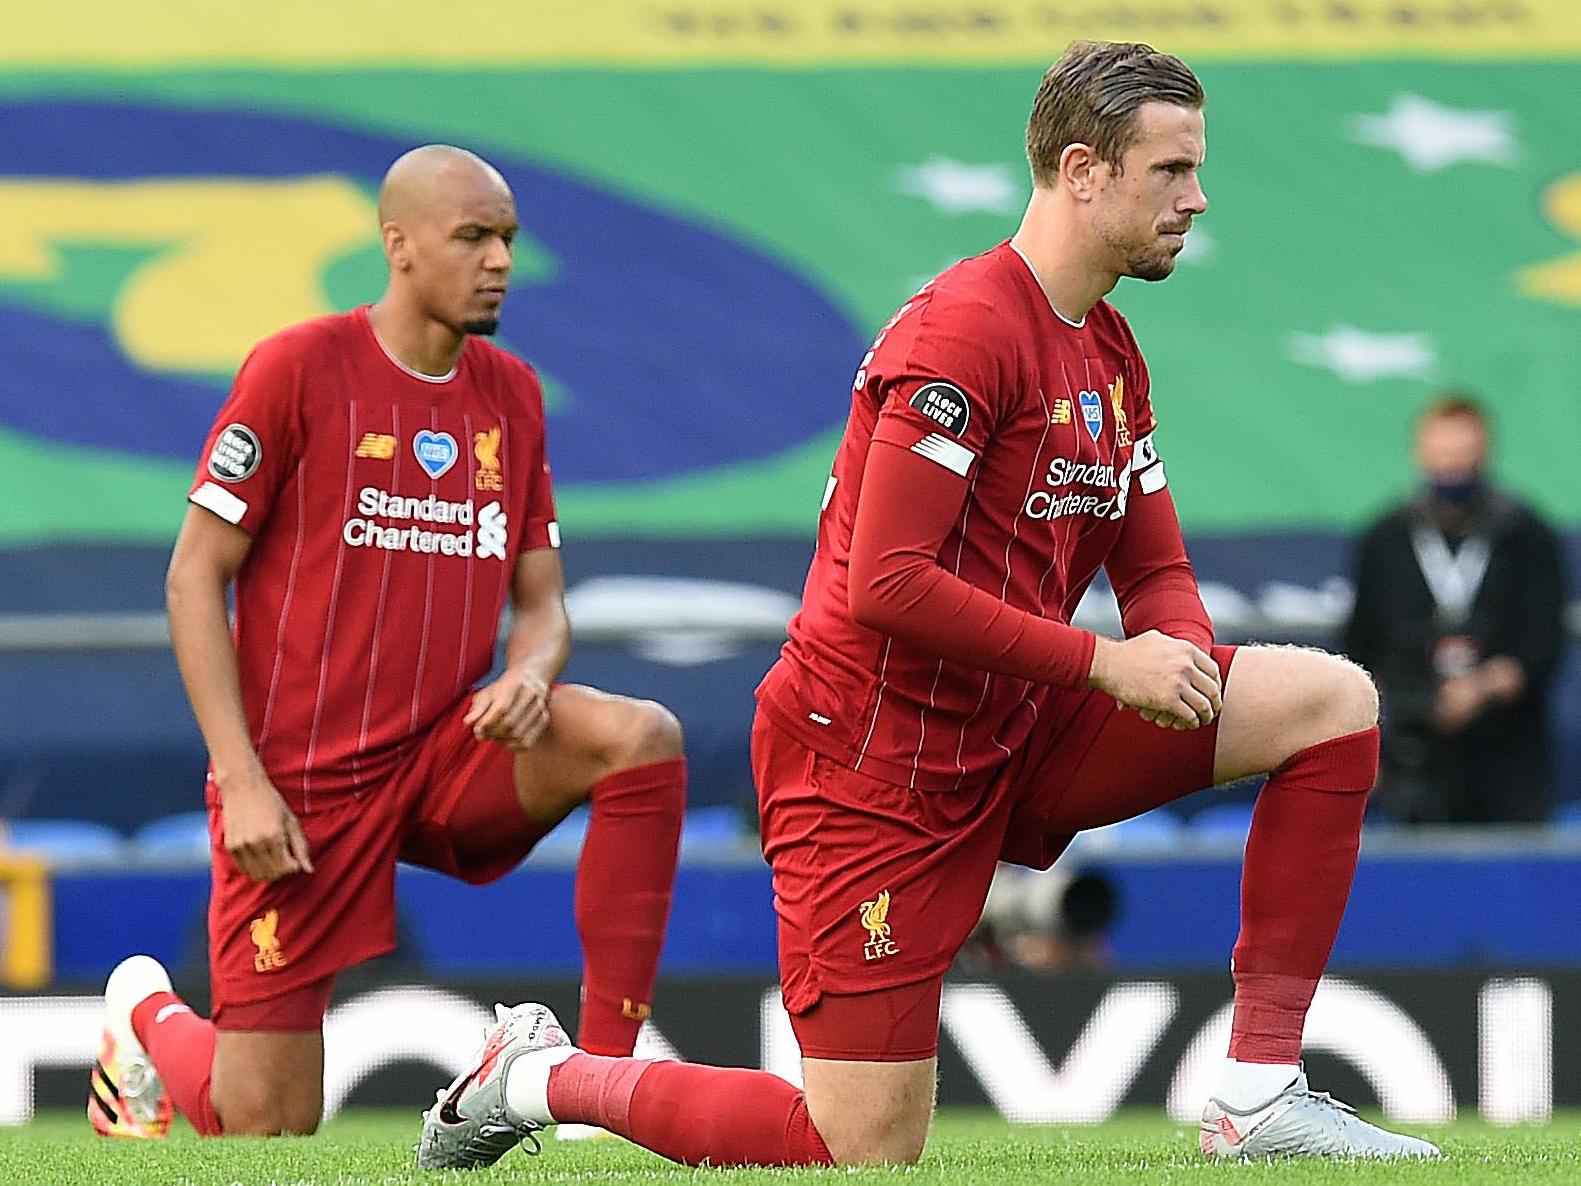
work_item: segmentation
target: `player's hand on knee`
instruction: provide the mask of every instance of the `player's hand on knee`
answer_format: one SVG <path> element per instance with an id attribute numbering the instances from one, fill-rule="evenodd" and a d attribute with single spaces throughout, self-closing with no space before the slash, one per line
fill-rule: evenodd
<path id="1" fill-rule="evenodd" d="M 550 721 L 548 706 L 551 684 L 534 674 L 508 670 L 500 679 L 478 691 L 464 719 L 478 740 L 494 740 L 516 750 L 528 749 L 541 738 Z"/>
<path id="2" fill-rule="evenodd" d="M 226 850 L 246 876 L 256 881 L 270 882 L 294 873 L 313 873 L 308 843 L 299 822 L 275 788 L 260 778 L 222 794 L 223 842 Z"/>
<path id="3" fill-rule="evenodd" d="M 1120 704 L 1136 708 L 1143 719 L 1160 727 L 1184 730 L 1199 728 L 1215 719 L 1222 707 L 1222 688 L 1218 669 L 1211 657 L 1193 644 L 1152 630 L 1121 642 L 1098 638 L 1088 683 L 1114 697 Z"/>

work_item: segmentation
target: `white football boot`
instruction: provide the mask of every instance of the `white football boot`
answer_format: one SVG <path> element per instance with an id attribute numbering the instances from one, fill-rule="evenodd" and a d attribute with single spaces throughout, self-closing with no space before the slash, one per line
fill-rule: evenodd
<path id="1" fill-rule="evenodd" d="M 1235 1111 L 1216 1098 L 1209 1101 L 1201 1121 L 1198 1143 L 1207 1157 L 1247 1160 L 1286 1157 L 1393 1158 L 1435 1158 L 1442 1155 L 1437 1147 L 1424 1140 L 1387 1131 L 1358 1117 L 1352 1108 L 1324 1093 L 1310 1091 L 1304 1069 L 1291 1085 L 1264 1104 L 1247 1111 Z"/>
<path id="2" fill-rule="evenodd" d="M 577 1052 L 552 1012 L 541 1004 L 524 1004 L 511 1009 L 496 1003 L 496 1024 L 488 1030 L 474 1064 L 436 1095 L 435 1105 L 423 1113 L 423 1128 L 415 1151 L 419 1169 L 476 1168 L 491 1165 L 522 1140 L 530 1141 L 529 1153 L 537 1154 L 540 1148 L 536 1134 L 554 1121 L 547 1107 L 547 1082 L 550 1069 Z M 516 1091 L 517 1108 L 507 1098 L 506 1081 L 513 1067 L 521 1061 L 528 1089 Z"/>
<path id="3" fill-rule="evenodd" d="M 172 991 L 169 975 L 158 961 L 146 955 L 134 955 L 118 964 L 107 980 L 104 995 L 104 1023 L 98 1059 L 91 1072 L 86 1112 L 95 1131 L 104 1136 L 138 1139 L 159 1139 L 167 1136 L 174 1109 L 154 1068 L 131 1023 L 132 1010 L 153 993 Z"/>

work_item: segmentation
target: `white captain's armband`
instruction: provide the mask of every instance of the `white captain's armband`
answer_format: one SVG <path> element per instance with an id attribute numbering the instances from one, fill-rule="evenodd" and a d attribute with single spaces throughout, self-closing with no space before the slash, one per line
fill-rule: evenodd
<path id="1" fill-rule="evenodd" d="M 248 508 L 248 504 L 237 496 L 212 482 L 206 481 L 190 494 L 189 501 L 210 511 L 233 525 L 239 525 Z"/>
<path id="2" fill-rule="evenodd" d="M 1167 483 L 1164 464 L 1160 459 L 1153 441 L 1153 432 L 1136 441 L 1131 462 L 1131 469 L 1141 493 L 1150 494 L 1162 489 Z"/>

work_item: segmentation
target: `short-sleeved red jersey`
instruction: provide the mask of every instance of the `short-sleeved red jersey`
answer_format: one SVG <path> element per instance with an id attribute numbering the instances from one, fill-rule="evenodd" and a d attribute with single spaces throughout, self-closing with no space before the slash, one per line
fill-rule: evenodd
<path id="1" fill-rule="evenodd" d="M 547 461 L 541 388 L 530 366 L 484 341 L 470 337 L 452 374 L 424 377 L 402 366 L 378 342 L 365 307 L 294 326 L 260 343 L 244 363 L 211 433 L 188 499 L 253 535 L 252 547 L 235 584 L 235 635 L 245 710 L 263 766 L 294 811 L 313 811 L 337 804 L 383 780 L 411 742 L 490 670 L 515 561 L 522 551 L 559 544 Z"/>
<path id="2" fill-rule="evenodd" d="M 1101 565 L 1122 554 L 1130 571 L 1110 574 L 1123 595 L 1168 568 L 1155 590 L 1183 575 L 1186 625 L 1175 632 L 1207 645 L 1212 638 L 1191 578 L 1156 450 L 1147 370 L 1125 319 L 1105 301 L 1095 305 L 1079 325 L 1065 320 L 1051 306 L 1029 264 L 1009 242 L 948 269 L 903 306 L 882 330 L 857 373 L 851 414 L 835 460 L 801 610 L 793 619 L 781 658 L 759 687 L 760 706 L 811 749 L 875 776 L 921 789 L 945 789 L 989 775 L 1022 742 L 1044 703 L 1047 685 L 962 664 L 857 623 L 852 613 L 851 552 L 864 476 L 875 448 L 906 449 L 953 473 L 965 488 L 960 511 L 934 558 L 938 567 L 1014 609 L 1065 624 Z M 1091 637 L 1075 637 L 1064 658 L 1044 666 L 1050 681 L 1081 687 L 1091 660 Z M 1157 509 L 1129 549 L 1118 545 L 1138 499 Z M 1163 610 L 1162 598 L 1127 619 L 1127 628 L 1149 625 L 1133 620 Z"/>

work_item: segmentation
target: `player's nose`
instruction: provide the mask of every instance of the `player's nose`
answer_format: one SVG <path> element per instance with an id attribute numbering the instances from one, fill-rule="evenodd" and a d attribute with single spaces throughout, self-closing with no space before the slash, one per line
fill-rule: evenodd
<path id="1" fill-rule="evenodd" d="M 489 271 L 506 272 L 510 269 L 512 262 L 511 248 L 502 237 L 495 237 L 490 240 L 489 248 L 485 256 L 484 265 Z"/>

